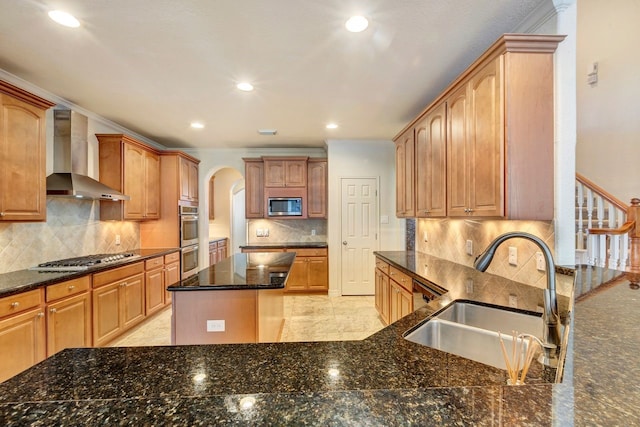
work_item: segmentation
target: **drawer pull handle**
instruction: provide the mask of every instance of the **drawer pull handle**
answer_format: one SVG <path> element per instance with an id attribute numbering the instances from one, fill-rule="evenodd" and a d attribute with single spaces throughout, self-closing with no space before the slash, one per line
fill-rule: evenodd
<path id="1" fill-rule="evenodd" d="M 68 287 L 68 291 L 69 289 L 70 291 L 75 289 L 75 286 L 73 285 L 69 285 Z"/>
<path id="2" fill-rule="evenodd" d="M 13 308 L 17 308 L 20 304 L 19 302 L 13 302 L 9 305 Z"/>
<path id="3" fill-rule="evenodd" d="M 55 308 L 51 308 L 50 311 L 52 314 L 57 312 L 57 309 Z"/>
<path id="4" fill-rule="evenodd" d="M 42 312 L 41 312 L 37 314 L 37 317 L 40 318 L 44 317 L 44 313 Z"/>

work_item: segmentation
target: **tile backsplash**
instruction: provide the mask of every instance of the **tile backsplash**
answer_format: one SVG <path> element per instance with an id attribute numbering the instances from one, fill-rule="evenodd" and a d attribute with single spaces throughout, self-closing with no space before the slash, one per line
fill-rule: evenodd
<path id="1" fill-rule="evenodd" d="M 514 231 L 520 231 L 532 234 L 542 239 L 554 254 L 554 225 L 552 221 L 471 220 L 457 219 L 421 219 L 417 221 L 415 237 L 415 246 L 416 250 L 427 254 L 468 266 L 472 267 L 475 259 L 495 238 L 504 233 Z M 486 272 L 519 282 L 542 288 L 546 287 L 546 272 L 537 270 L 535 253 L 541 250 L 533 243 L 524 239 L 514 238 L 506 241 L 499 246 L 492 262 Z M 572 279 L 558 276 L 558 290 L 562 293 L 567 293 L 567 286 L 571 287 Z M 508 261 L 509 247 L 515 247 L 517 252 L 517 266 L 510 265 Z M 472 240 L 472 255 L 468 255 L 466 251 L 466 240 Z"/>
<path id="2" fill-rule="evenodd" d="M 47 197 L 47 221 L 30 223 L 0 223 L 0 274 L 23 269 L 48 261 L 98 253 L 115 253 L 139 248 L 140 233 L 138 223 L 125 221 L 99 221 L 99 204 L 108 202 L 85 201 L 68 198 Z M 121 245 L 115 245 L 116 235 L 120 235 Z"/>
<path id="3" fill-rule="evenodd" d="M 248 244 L 266 243 L 305 242 L 327 242 L 327 221 L 323 219 L 296 219 L 278 220 L 256 219 L 254 220 L 248 220 Z M 261 230 L 263 235 L 265 230 L 268 230 L 268 236 L 257 237 L 257 233 Z"/>

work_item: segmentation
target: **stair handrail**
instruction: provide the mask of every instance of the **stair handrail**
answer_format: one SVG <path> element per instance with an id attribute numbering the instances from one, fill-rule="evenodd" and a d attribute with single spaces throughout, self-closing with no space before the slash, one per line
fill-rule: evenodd
<path id="1" fill-rule="evenodd" d="M 588 187 L 597 194 L 601 197 L 621 210 L 628 211 L 629 205 L 621 201 L 593 182 L 584 176 L 576 172 L 576 180 Z"/>
<path id="2" fill-rule="evenodd" d="M 611 228 L 590 228 L 587 230 L 589 234 L 600 235 L 608 234 L 611 235 L 620 235 L 629 233 L 630 242 L 629 249 L 629 266 L 626 270 L 635 273 L 640 273 L 640 227 L 638 221 L 640 218 L 640 198 L 633 198 L 631 201 L 631 205 L 627 207 L 626 212 L 627 220 L 621 227 L 613 229 Z"/>

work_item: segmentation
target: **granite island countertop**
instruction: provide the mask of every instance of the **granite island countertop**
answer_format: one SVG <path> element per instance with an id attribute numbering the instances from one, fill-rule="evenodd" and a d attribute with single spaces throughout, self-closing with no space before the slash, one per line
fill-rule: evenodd
<path id="1" fill-rule="evenodd" d="M 12 426 L 39 422 L 54 425 L 105 425 L 209 425 L 213 424 L 324 425 L 631 425 L 639 422 L 640 391 L 635 384 L 639 336 L 638 290 L 629 289 L 630 278 L 621 272 L 583 267 L 576 270 L 576 290 L 580 296 L 568 321 L 573 321 L 563 383 L 551 384 L 544 369 L 533 372 L 524 386 L 505 386 L 506 372 L 403 340 L 404 331 L 432 314 L 436 307 L 460 296 L 481 301 L 497 298 L 489 287 L 518 292 L 533 306 L 541 290 L 431 257 L 417 255 L 414 274 L 449 291 L 436 300 L 362 341 L 121 348 L 67 349 L 0 385 L 0 422 Z M 401 252 L 379 252 L 395 266 L 404 270 Z M 560 301 L 561 307 L 572 307 L 566 297 Z M 435 282 L 435 277 L 447 278 L 446 283 Z"/>
<path id="2" fill-rule="evenodd" d="M 295 258 L 295 253 L 261 253 L 237 253 L 201 270 L 193 276 L 166 287 L 168 291 L 176 292 L 183 291 L 232 290 L 279 289 L 284 289 L 286 277 Z"/>
<path id="3" fill-rule="evenodd" d="M 138 249 L 126 252 L 132 252 L 138 256 L 106 264 L 92 266 L 85 270 L 73 272 L 43 272 L 26 269 L 2 274 L 0 274 L 0 297 L 4 297 L 39 288 L 49 285 L 73 279 L 102 271 L 119 267 L 176 252 L 180 248 L 154 248 L 150 249 Z"/>

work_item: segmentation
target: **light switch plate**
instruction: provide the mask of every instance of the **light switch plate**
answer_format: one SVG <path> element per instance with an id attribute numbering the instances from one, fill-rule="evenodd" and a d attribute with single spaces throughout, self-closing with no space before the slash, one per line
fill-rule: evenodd
<path id="1" fill-rule="evenodd" d="M 471 240 L 466 240 L 465 248 L 467 256 L 468 255 L 473 255 L 473 241 Z"/>

